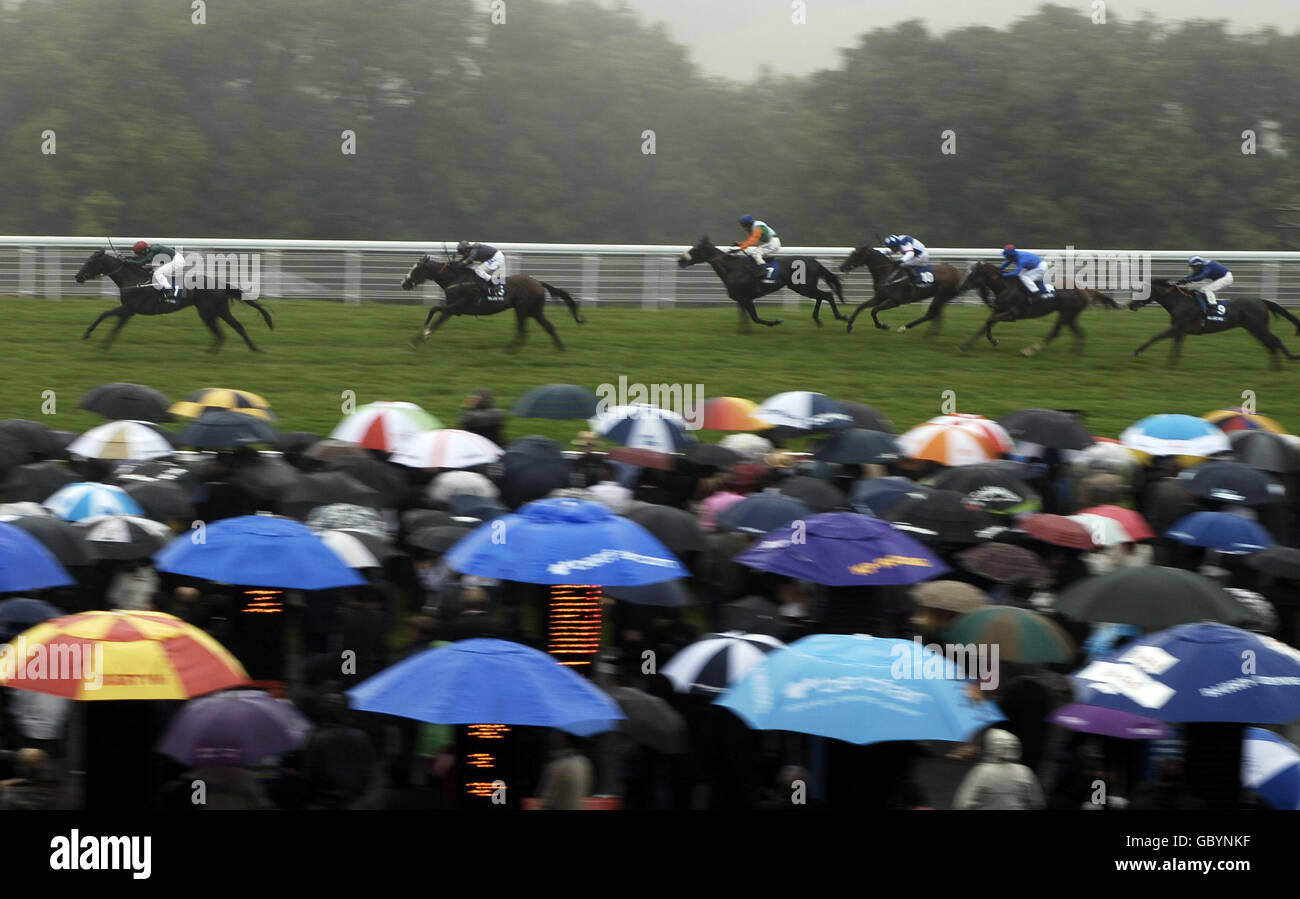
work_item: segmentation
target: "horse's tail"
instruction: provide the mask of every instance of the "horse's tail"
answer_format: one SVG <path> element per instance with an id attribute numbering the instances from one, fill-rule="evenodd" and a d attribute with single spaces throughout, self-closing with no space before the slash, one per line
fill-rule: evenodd
<path id="1" fill-rule="evenodd" d="M 248 299 L 243 297 L 243 293 L 241 289 L 232 287 L 227 287 L 227 293 L 230 298 L 238 300 L 253 308 L 259 313 L 266 324 L 269 330 L 274 330 L 274 324 L 269 310 L 255 299 Z"/>
<path id="2" fill-rule="evenodd" d="M 575 321 L 580 324 L 585 323 L 584 319 L 580 316 L 578 308 L 578 301 L 567 292 L 546 282 L 538 282 L 553 296 L 562 300 L 569 309 Z"/>
<path id="3" fill-rule="evenodd" d="M 1283 307 L 1275 302 L 1264 300 L 1263 303 L 1273 315 L 1275 317 L 1284 317 L 1296 326 L 1296 333 L 1300 336 L 1300 319 L 1298 319 Z"/>
<path id="4" fill-rule="evenodd" d="M 822 267 L 822 276 L 831 287 L 838 301 L 842 304 L 845 302 L 842 287 L 842 282 L 839 276 L 829 268 L 823 265 Z"/>
<path id="5" fill-rule="evenodd" d="M 1095 290 L 1086 290 L 1090 304 L 1102 306 L 1107 309 L 1118 310 L 1122 308 L 1114 299 L 1105 294 Z"/>

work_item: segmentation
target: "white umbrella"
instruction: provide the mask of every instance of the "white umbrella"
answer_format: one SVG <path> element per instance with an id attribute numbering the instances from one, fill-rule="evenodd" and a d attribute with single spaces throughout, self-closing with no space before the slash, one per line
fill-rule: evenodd
<path id="1" fill-rule="evenodd" d="M 352 568 L 377 568 L 382 567 L 379 561 L 357 537 L 342 531 L 334 530 L 327 530 L 319 533 L 321 540 L 347 565 Z"/>
<path id="2" fill-rule="evenodd" d="M 82 434 L 66 447 L 69 453 L 87 459 L 141 461 L 170 455 L 174 450 L 168 440 L 147 424 L 135 421 L 114 421 L 96 427 Z"/>
<path id="3" fill-rule="evenodd" d="M 435 469 L 463 469 L 494 462 L 502 456 L 503 450 L 491 441 L 473 432 L 455 429 L 440 429 L 420 433 L 400 443 L 396 451 L 391 454 L 390 461 L 412 468 Z"/>
<path id="4" fill-rule="evenodd" d="M 483 475 L 475 472 L 461 471 L 447 471 L 435 477 L 427 489 L 429 495 L 435 502 L 444 503 L 454 495 L 467 495 L 496 499 L 499 495 L 499 491 L 493 483 Z"/>

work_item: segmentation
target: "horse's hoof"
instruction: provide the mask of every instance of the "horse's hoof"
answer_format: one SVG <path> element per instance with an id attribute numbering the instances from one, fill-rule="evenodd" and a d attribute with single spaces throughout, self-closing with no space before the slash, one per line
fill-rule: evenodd
<path id="1" fill-rule="evenodd" d="M 818 328 L 824 327 L 824 323 L 818 318 L 814 316 L 813 320 L 815 324 Z"/>
<path id="2" fill-rule="evenodd" d="M 995 339 L 990 341 L 993 347 L 997 347 L 1000 343 Z"/>
<path id="3" fill-rule="evenodd" d="M 1026 347 L 1022 349 L 1021 354 L 1025 357 L 1031 357 L 1036 354 L 1036 350 L 1032 347 Z"/>
<path id="4" fill-rule="evenodd" d="M 880 323 L 876 323 L 875 326 L 878 329 L 889 331 L 889 326 Z"/>
<path id="5" fill-rule="evenodd" d="M 897 333 L 906 333 L 908 329 L 908 325 L 898 326 Z"/>
<path id="6" fill-rule="evenodd" d="M 1136 358 L 1140 356 L 1140 350 L 1136 350 L 1132 351 L 1132 355 L 1135 359 Z"/>

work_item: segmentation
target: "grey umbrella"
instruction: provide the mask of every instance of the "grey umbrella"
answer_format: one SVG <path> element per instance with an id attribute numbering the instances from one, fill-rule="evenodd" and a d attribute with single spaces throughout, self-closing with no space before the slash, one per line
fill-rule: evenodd
<path id="1" fill-rule="evenodd" d="M 685 719 L 664 700 L 634 688 L 626 687 L 613 687 L 608 692 L 619 705 L 626 717 L 620 724 L 620 730 L 634 741 L 664 754 L 684 754 L 688 748 Z"/>

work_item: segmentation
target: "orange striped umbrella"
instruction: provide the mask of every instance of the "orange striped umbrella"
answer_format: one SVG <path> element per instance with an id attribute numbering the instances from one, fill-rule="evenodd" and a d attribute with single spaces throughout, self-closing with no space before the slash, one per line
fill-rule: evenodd
<path id="1" fill-rule="evenodd" d="M 240 662 L 208 634 L 176 617 L 158 611 L 89 611 L 46 621 L 22 633 L 0 649 L 0 685 L 79 700 L 181 700 L 249 683 L 247 674 Z"/>
<path id="2" fill-rule="evenodd" d="M 907 458 L 932 461 L 947 466 L 958 466 L 982 463 L 999 457 L 1000 453 L 992 443 L 970 428 L 952 424 L 927 422 L 910 430 L 898 438 L 897 443 Z"/>
<path id="3" fill-rule="evenodd" d="M 1009 434 L 998 422 L 977 414 L 965 413 L 952 413 L 934 417 L 927 422 L 928 424 L 949 425 L 970 431 L 989 447 L 993 455 L 1001 455 L 1010 452 L 1013 447 L 1013 442 Z"/>
<path id="4" fill-rule="evenodd" d="M 713 430 L 746 432 L 770 429 L 772 425 L 753 417 L 752 413 L 758 407 L 756 403 L 741 397 L 724 396 L 709 399 L 705 402 L 703 428 Z"/>

